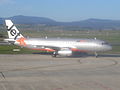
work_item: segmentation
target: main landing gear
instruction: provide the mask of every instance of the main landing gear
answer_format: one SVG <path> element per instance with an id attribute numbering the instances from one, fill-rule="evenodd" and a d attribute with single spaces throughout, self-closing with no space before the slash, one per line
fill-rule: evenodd
<path id="1" fill-rule="evenodd" d="M 52 57 L 57 57 L 58 54 L 57 51 L 54 51 L 52 55 Z"/>
<path id="2" fill-rule="evenodd" d="M 97 52 L 95 52 L 95 56 L 97 59 L 98 55 Z"/>

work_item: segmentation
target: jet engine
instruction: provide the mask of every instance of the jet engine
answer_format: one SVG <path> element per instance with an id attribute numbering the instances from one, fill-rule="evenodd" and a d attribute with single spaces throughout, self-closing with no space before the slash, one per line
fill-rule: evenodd
<path id="1" fill-rule="evenodd" d="M 61 50 L 57 52 L 59 54 L 57 55 L 66 56 L 71 56 L 72 55 L 72 51 L 70 50 Z"/>

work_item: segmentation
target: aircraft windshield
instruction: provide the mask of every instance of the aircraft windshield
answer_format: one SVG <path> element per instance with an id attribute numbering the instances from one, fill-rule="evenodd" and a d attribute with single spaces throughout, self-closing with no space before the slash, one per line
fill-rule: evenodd
<path id="1" fill-rule="evenodd" d="M 107 42 L 103 42 L 102 45 L 108 45 L 108 43 Z"/>

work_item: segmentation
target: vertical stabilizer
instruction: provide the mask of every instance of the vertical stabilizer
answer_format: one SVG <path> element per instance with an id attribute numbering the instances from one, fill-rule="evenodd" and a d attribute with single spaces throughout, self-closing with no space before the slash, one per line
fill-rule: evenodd
<path id="1" fill-rule="evenodd" d="M 7 29 L 9 39 L 14 39 L 14 40 L 24 37 L 22 35 L 15 26 L 12 22 L 11 20 L 5 20 L 5 22 Z"/>

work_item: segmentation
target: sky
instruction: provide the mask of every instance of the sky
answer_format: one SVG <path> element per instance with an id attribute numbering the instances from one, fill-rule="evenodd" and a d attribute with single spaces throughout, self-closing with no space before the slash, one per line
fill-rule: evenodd
<path id="1" fill-rule="evenodd" d="M 68 22 L 73 21 L 78 21 L 87 19 L 92 18 L 105 19 L 120 20 L 120 0 L 0 0 L 0 17 L 9 17 L 17 15 L 33 16 L 44 17 L 50 18 L 55 20 L 58 21 Z"/>

